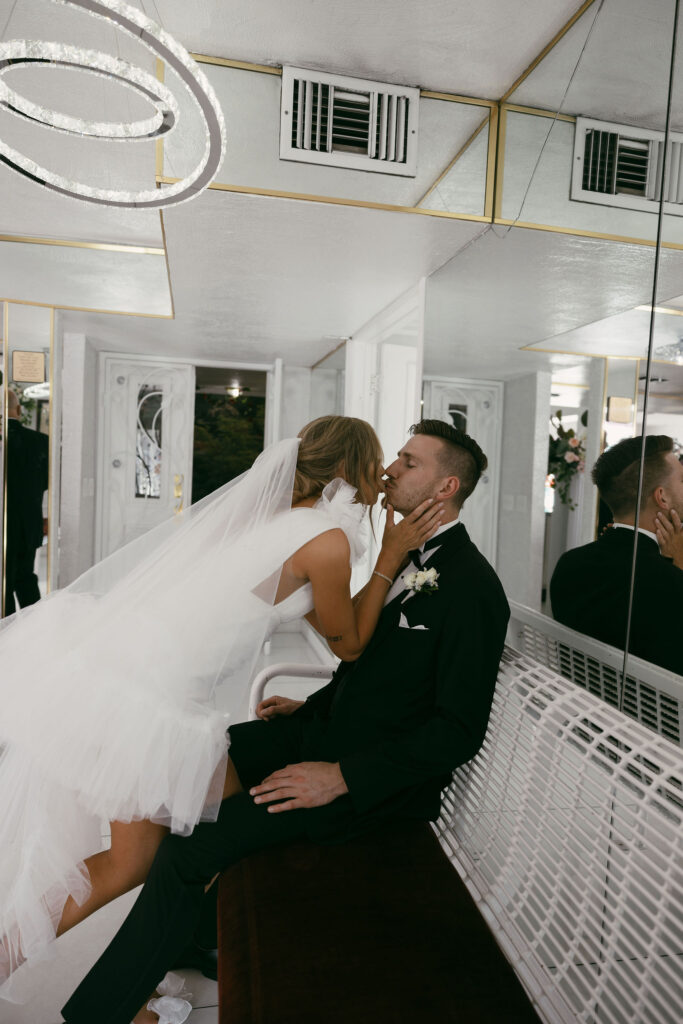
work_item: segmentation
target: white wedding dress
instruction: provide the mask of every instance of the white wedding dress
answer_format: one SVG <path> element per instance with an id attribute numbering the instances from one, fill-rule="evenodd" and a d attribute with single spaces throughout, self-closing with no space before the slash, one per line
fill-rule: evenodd
<path id="1" fill-rule="evenodd" d="M 36 961 L 49 953 L 66 899 L 86 900 L 90 887 L 83 859 L 99 851 L 106 822 L 149 819 L 169 825 L 174 832 L 188 834 L 199 820 L 215 820 L 222 791 L 227 755 L 226 725 L 246 718 L 249 682 L 264 640 L 281 622 L 302 616 L 313 607 L 310 583 L 275 605 L 281 565 L 304 544 L 324 531 L 340 525 L 350 539 L 353 560 L 361 555 L 364 507 L 354 501 L 356 491 L 342 479 L 329 484 L 315 508 L 290 508 L 298 438 L 269 447 L 246 475 L 91 569 L 73 585 L 6 621 L 0 634 L 0 998 L 11 998 L 12 972 L 23 960 Z"/>

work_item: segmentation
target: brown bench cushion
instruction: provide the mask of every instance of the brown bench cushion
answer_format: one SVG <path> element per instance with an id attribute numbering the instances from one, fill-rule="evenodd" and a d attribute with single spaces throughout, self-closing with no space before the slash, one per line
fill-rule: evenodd
<path id="1" fill-rule="evenodd" d="M 340 846 L 319 846 L 303 842 L 254 854 L 227 870 L 221 878 L 218 901 L 219 966 L 219 1024 L 461 1024 L 538 1024 L 538 1019 L 522 987 L 428 824 L 413 823 L 385 829 Z"/>

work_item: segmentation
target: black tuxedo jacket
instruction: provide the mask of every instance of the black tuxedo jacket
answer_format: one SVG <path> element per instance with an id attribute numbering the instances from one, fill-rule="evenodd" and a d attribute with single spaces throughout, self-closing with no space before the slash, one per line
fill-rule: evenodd
<path id="1" fill-rule="evenodd" d="M 603 642 L 624 649 L 634 536 L 633 530 L 614 528 L 609 530 L 597 541 L 569 551 L 561 556 L 551 579 L 550 592 L 553 615 L 561 623 Z M 683 571 L 661 555 L 655 541 L 639 532 L 630 645 L 630 653 L 683 676 L 683 645 L 679 635 L 681 611 L 683 607 Z"/>
<path id="2" fill-rule="evenodd" d="M 43 515 L 42 511 L 43 493 L 48 488 L 49 442 L 47 435 L 24 426 L 16 419 L 10 418 L 8 422 L 7 451 L 7 522 L 8 544 L 25 549 L 38 548 L 43 544 Z"/>
<path id="3" fill-rule="evenodd" d="M 441 788 L 448 784 L 453 769 L 471 759 L 483 743 L 509 616 L 508 603 L 495 572 L 470 540 L 463 524 L 458 524 L 443 534 L 443 541 L 424 567 L 438 570 L 438 588 L 435 592 L 401 593 L 384 608 L 374 635 L 358 661 L 340 664 L 330 684 L 313 694 L 296 714 L 305 719 L 313 750 L 329 759 L 339 760 L 355 813 L 362 815 L 379 811 L 426 818 L 438 817 Z"/>

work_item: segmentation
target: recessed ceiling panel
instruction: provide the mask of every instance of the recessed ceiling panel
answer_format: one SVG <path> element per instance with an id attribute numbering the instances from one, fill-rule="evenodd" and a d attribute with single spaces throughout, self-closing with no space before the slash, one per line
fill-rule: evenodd
<path id="1" fill-rule="evenodd" d="M 172 306 L 165 258 L 163 254 L 145 254 L 88 248 L 0 241 L 0 265 L 3 269 L 1 286 L 3 298 L 23 302 L 91 309 L 149 316 L 172 316 Z"/>

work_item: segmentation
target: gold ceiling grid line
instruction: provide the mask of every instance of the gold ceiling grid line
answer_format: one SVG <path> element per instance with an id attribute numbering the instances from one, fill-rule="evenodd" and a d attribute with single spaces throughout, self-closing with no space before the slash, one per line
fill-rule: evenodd
<path id="1" fill-rule="evenodd" d="M 172 283 L 170 263 L 167 245 L 163 210 L 159 209 L 160 224 L 163 242 L 163 247 L 168 283 L 171 312 L 169 319 L 175 319 L 175 308 Z"/>
<path id="2" fill-rule="evenodd" d="M 220 191 L 241 194 L 277 198 L 294 199 L 325 204 L 347 206 L 385 211 L 469 221 L 481 223 L 490 223 L 490 218 L 484 215 L 469 214 L 402 206 L 343 197 L 337 197 L 287 191 L 249 186 L 235 185 L 215 182 L 208 186 L 208 190 Z M 161 178 L 161 184 L 174 184 L 178 179 L 170 177 Z"/>
<path id="3" fill-rule="evenodd" d="M 8 234 L 0 234 L 0 242 L 5 242 L 69 247 L 147 255 L 165 255 L 164 248 L 121 243 L 88 242 L 72 239 L 58 239 L 34 236 L 23 236 Z"/>
<path id="4" fill-rule="evenodd" d="M 135 311 L 114 310 L 90 307 L 75 306 L 56 303 L 47 303 L 28 300 L 22 300 L 0 295 L 0 303 L 10 303 L 19 305 L 50 309 L 111 315 L 137 317 L 145 319 L 153 319 L 170 320 L 175 318 L 170 314 L 153 314 Z"/>

